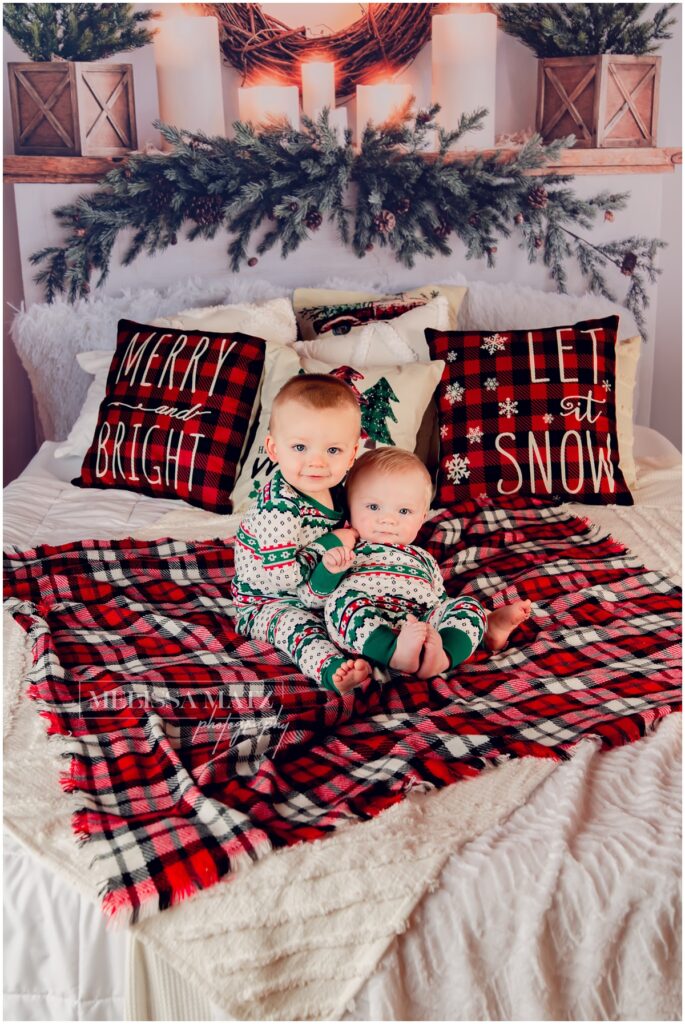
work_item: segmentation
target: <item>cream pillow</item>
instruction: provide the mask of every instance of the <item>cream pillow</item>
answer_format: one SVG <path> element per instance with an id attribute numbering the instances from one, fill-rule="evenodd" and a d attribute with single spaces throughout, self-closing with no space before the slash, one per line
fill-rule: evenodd
<path id="1" fill-rule="evenodd" d="M 463 286 L 439 285 L 428 284 L 422 287 L 391 295 L 382 295 L 361 291 L 342 291 L 333 289 L 311 288 L 296 289 L 293 295 L 293 303 L 300 339 L 310 340 L 335 331 L 349 333 L 372 321 L 393 319 L 407 312 L 407 308 L 419 304 L 423 305 L 439 296 L 444 296 L 448 303 L 448 326 L 444 329 L 456 329 L 459 310 L 468 289 Z"/>
<path id="2" fill-rule="evenodd" d="M 191 330 L 204 330 L 216 332 L 239 332 L 274 343 L 287 344 L 294 342 L 297 336 L 297 326 L 291 302 L 288 298 L 278 298 L 259 304 L 242 303 L 229 305 L 193 308 L 179 312 L 172 317 L 155 319 L 153 323 L 157 326 Z"/>
<path id="3" fill-rule="evenodd" d="M 268 345 L 267 349 L 262 377 L 261 398 L 261 407 L 255 433 L 250 431 L 246 448 L 248 453 L 242 457 L 236 483 L 231 496 L 234 512 L 239 512 L 247 507 L 273 473 L 274 467 L 269 458 L 264 447 L 264 441 L 267 433 L 273 400 L 285 383 L 300 372 L 300 360 L 291 346 L 280 346 Z"/>
<path id="4" fill-rule="evenodd" d="M 637 473 L 633 455 L 634 441 L 634 393 L 638 363 L 641 351 L 642 340 L 637 336 L 617 342 L 616 351 L 616 424 L 619 453 L 619 465 L 629 489 L 633 492 L 637 486 Z"/>
<path id="5" fill-rule="evenodd" d="M 297 342 L 294 347 L 301 357 L 320 360 L 330 366 L 339 366 L 345 364 L 357 367 L 364 366 L 396 366 L 415 361 L 430 362 L 430 357 L 425 338 L 425 329 L 447 330 L 450 319 L 449 303 L 445 295 L 441 295 L 390 320 L 374 320 L 343 335 L 328 332 L 314 339 Z"/>
<path id="6" fill-rule="evenodd" d="M 303 358 L 300 366 L 306 373 L 332 373 L 349 383 L 359 394 L 363 408 L 362 435 L 358 455 L 373 447 L 389 444 L 413 451 L 423 415 L 442 376 L 445 362 L 438 360 L 425 364 L 416 363 L 391 367 L 359 367 L 339 366 L 334 372 L 331 366 L 316 360 Z M 294 375 L 290 366 L 280 360 L 265 370 L 260 418 L 255 437 L 242 464 L 239 477 L 232 495 L 234 511 L 244 511 L 277 468 L 266 455 L 265 443 L 273 399 L 287 379 Z M 289 348 L 282 351 L 295 355 Z"/>

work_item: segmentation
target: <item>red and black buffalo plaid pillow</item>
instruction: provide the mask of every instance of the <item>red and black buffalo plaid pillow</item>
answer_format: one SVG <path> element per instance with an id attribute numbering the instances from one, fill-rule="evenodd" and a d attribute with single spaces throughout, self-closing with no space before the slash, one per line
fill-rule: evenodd
<path id="1" fill-rule="evenodd" d="M 108 375 L 105 399 L 101 405 L 94 438 L 84 459 L 80 477 L 72 482 L 82 487 L 121 488 L 159 497 L 181 498 L 191 504 L 220 513 L 232 512 L 230 497 L 261 376 L 265 353 L 264 341 L 237 333 L 228 335 L 203 331 L 185 331 L 147 326 L 122 319 L 118 326 L 117 344 Z"/>
<path id="2" fill-rule="evenodd" d="M 556 328 L 494 332 L 425 332 L 432 359 L 445 359 L 445 369 L 438 390 L 440 454 L 435 504 L 447 506 L 467 498 L 496 500 L 512 496 L 533 496 L 554 501 L 575 501 L 591 504 L 630 504 L 634 503 L 619 466 L 615 402 L 615 347 L 619 317 L 614 316 Z"/>

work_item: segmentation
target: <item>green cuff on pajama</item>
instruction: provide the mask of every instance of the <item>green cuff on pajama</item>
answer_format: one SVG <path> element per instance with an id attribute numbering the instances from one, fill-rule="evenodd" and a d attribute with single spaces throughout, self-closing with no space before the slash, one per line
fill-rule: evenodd
<path id="1" fill-rule="evenodd" d="M 324 667 L 321 674 L 321 684 L 323 688 L 339 694 L 340 692 L 333 681 L 333 675 L 348 659 L 344 657 L 332 657 Z"/>
<path id="2" fill-rule="evenodd" d="M 362 650 L 362 654 L 370 659 L 383 665 L 389 665 L 396 648 L 397 642 L 397 633 L 389 627 L 385 626 L 379 626 L 373 631 L 364 644 Z"/>
<path id="3" fill-rule="evenodd" d="M 473 652 L 473 647 L 471 639 L 460 629 L 446 627 L 437 631 L 443 643 L 443 647 L 450 660 L 450 669 L 467 660 Z"/>

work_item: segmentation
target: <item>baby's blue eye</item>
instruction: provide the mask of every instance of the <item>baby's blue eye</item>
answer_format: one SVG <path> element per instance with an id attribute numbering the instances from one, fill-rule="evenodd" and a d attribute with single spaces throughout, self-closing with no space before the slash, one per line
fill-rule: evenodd
<path id="1" fill-rule="evenodd" d="M 340 453 L 341 449 L 337 447 L 332 447 L 328 448 L 328 453 L 331 454 L 335 454 Z"/>
<path id="2" fill-rule="evenodd" d="M 298 452 L 302 452 L 305 450 L 305 446 L 302 444 L 296 444 L 292 446 L 294 451 Z"/>
<path id="3" fill-rule="evenodd" d="M 376 511 L 380 508 L 379 507 L 376 503 L 371 503 L 367 505 L 367 508 L 372 511 Z"/>
<path id="4" fill-rule="evenodd" d="M 399 510 L 401 515 L 406 515 L 411 514 L 412 509 L 406 508 L 402 508 Z"/>

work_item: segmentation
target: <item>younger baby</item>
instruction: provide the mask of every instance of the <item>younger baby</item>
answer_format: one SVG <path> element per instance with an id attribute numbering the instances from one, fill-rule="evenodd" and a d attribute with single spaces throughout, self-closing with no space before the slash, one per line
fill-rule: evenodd
<path id="1" fill-rule="evenodd" d="M 440 568 L 432 556 L 413 543 L 428 513 L 432 489 L 429 473 L 417 456 L 401 449 L 386 447 L 367 452 L 355 462 L 346 480 L 350 524 L 360 537 L 353 551 L 338 546 L 324 553 L 322 562 L 331 573 L 341 573 L 339 585 L 325 601 L 325 617 L 330 637 L 336 645 L 399 672 L 427 679 L 445 672 L 468 659 L 482 640 L 491 652 L 504 648 L 511 633 L 530 613 L 531 601 L 521 599 L 488 614 L 474 597 L 447 598 Z"/>

